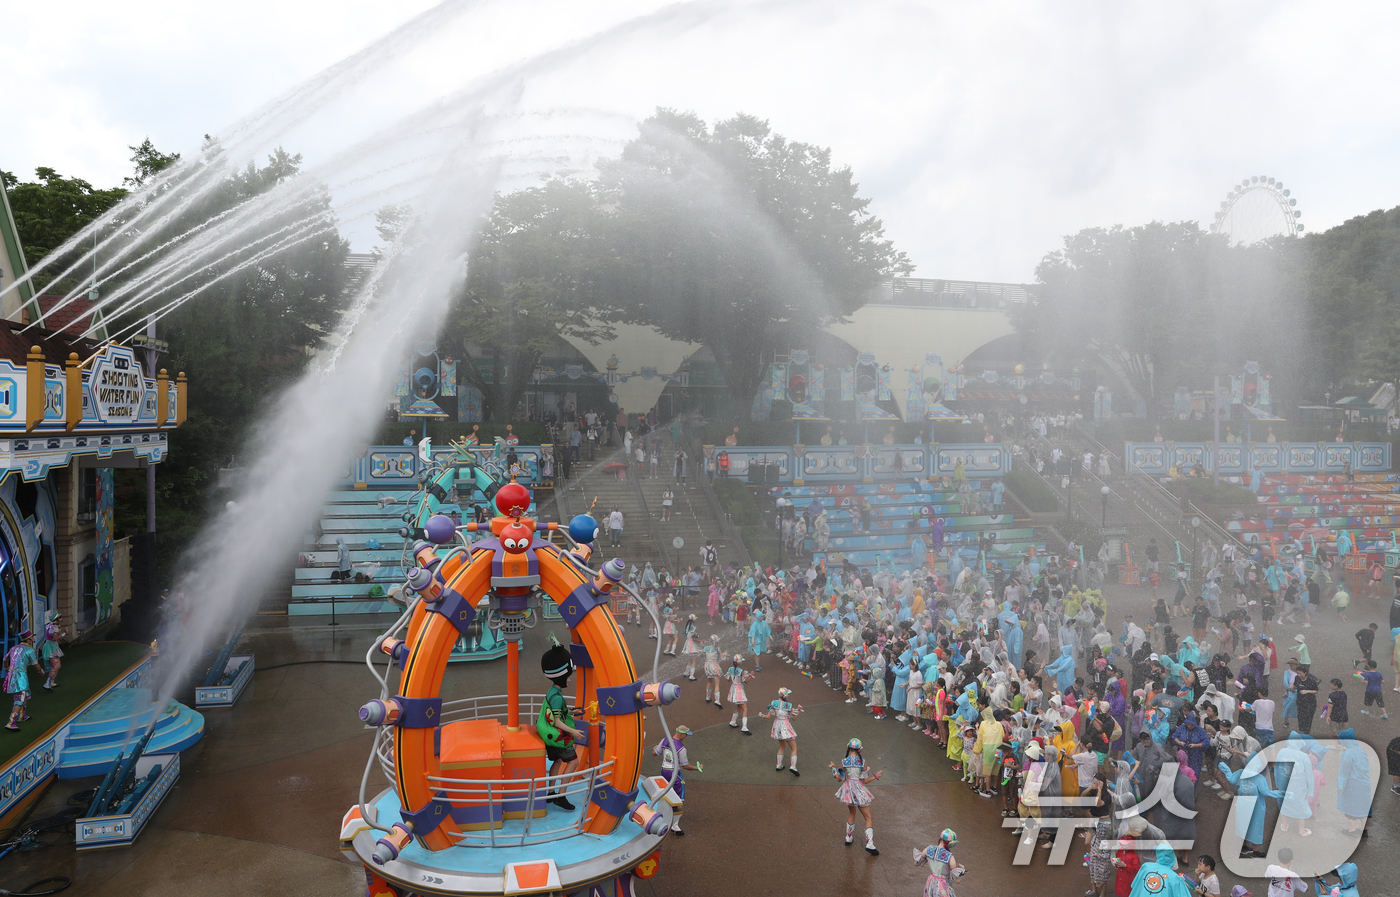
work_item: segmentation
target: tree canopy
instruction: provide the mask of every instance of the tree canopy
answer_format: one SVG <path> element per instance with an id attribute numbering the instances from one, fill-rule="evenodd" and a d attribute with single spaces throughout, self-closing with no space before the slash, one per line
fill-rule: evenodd
<path id="1" fill-rule="evenodd" d="M 612 313 L 616 319 L 651 325 L 672 338 L 708 345 L 735 398 L 745 407 L 758 388 L 775 324 L 788 321 L 819 325 L 841 318 L 860 307 L 885 277 L 912 272 L 912 263 L 885 238 L 881 221 L 872 216 L 849 167 L 833 167 L 830 150 L 774 134 L 767 122 L 744 114 L 709 126 L 693 114 L 662 109 L 642 123 L 639 136 L 626 145 L 619 159 L 601 164 L 600 192 L 611 211 L 617 260 Z"/>
<path id="2" fill-rule="evenodd" d="M 99 189 L 81 178 L 61 176 L 55 169 L 40 166 L 35 172 L 37 180 L 22 182 L 11 172 L 0 172 L 23 247 L 26 263 L 32 266 L 119 202 L 129 192 L 123 187 Z"/>
<path id="3" fill-rule="evenodd" d="M 469 363 L 459 368 L 463 380 L 483 392 L 488 419 L 510 419 L 541 357 L 563 338 L 593 342 L 610 335 L 610 322 L 649 324 L 671 338 L 709 346 L 735 398 L 746 408 L 758 388 L 776 324 L 792 321 L 815 326 L 843 317 L 862 305 L 884 277 L 913 270 L 906 257 L 884 237 L 882 223 L 870 214 L 849 168 L 833 168 L 830 151 L 773 133 L 766 122 L 743 114 L 710 127 L 694 115 L 658 110 L 617 158 L 601 162 L 597 182 L 560 180 L 497 197 L 470 258 L 465 288 L 450 311 L 444 341 L 467 355 Z M 389 206 L 376 216 L 381 239 L 392 241 L 404 224 L 405 209 Z"/>
<path id="4" fill-rule="evenodd" d="M 1178 385 L 1208 386 L 1213 375 L 1238 374 L 1246 361 L 1255 360 L 1281 379 L 1275 393 L 1298 385 L 1297 373 L 1307 364 L 1305 284 L 1294 240 L 1232 248 L 1225 237 L 1204 232 L 1195 222 L 1154 222 L 1136 227 L 1088 228 L 1065 238 L 1062 248 L 1046 255 L 1037 267 L 1033 300 L 1015 314 L 1014 323 L 1060 365 L 1093 366 L 1101 357 L 1145 400 L 1154 415 Z"/>
<path id="5" fill-rule="evenodd" d="M 509 420 L 528 387 L 540 358 L 564 337 L 594 342 L 612 333 L 600 315 L 608 300 L 601 285 L 611 265 L 604 215 L 592 184 L 554 179 L 544 185 L 496 197 L 470 258 L 465 286 L 452 305 L 444 331 L 445 342 L 468 361 L 457 368 L 463 381 L 481 391 L 488 420 Z M 391 236 L 403 218 L 401 211 L 383 209 L 379 217 L 382 238 Z"/>

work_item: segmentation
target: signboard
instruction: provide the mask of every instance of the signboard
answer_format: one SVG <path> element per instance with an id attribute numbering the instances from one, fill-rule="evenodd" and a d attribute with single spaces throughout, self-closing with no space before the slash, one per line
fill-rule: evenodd
<path id="1" fill-rule="evenodd" d="M 97 420 L 105 425 L 135 422 L 139 418 L 146 403 L 146 385 L 140 365 L 129 347 L 108 345 L 93 363 L 89 385 L 89 389 L 94 400 Z"/>

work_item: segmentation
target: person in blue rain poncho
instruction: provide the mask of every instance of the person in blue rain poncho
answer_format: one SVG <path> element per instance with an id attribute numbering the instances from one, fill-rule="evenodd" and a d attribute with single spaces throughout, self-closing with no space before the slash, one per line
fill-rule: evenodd
<path id="1" fill-rule="evenodd" d="M 913 656 L 913 652 L 907 649 L 891 662 L 891 668 L 895 673 L 895 678 L 889 704 L 891 710 L 897 713 L 896 721 L 905 721 L 907 717 L 907 691 L 910 674 L 910 661 Z"/>
<path id="2" fill-rule="evenodd" d="M 816 649 L 821 637 L 820 632 L 816 623 L 809 614 L 804 612 L 803 619 L 799 629 L 799 665 L 802 670 L 807 670 L 814 657 Z"/>
<path id="3" fill-rule="evenodd" d="M 810 662 L 812 654 L 812 644 L 816 637 L 816 628 L 811 619 L 809 611 L 803 611 L 796 619 L 799 628 L 798 659 L 799 666 L 804 666 Z"/>
<path id="4" fill-rule="evenodd" d="M 1073 684 L 1075 673 L 1074 647 L 1067 645 L 1061 645 L 1061 656 L 1052 663 L 1047 665 L 1042 672 L 1044 676 L 1054 676 L 1056 681 L 1056 687 L 1062 693 L 1069 689 Z"/>
<path id="5" fill-rule="evenodd" d="M 1284 792 L 1270 788 L 1264 773 L 1267 763 L 1262 755 L 1256 753 L 1241 770 L 1232 770 L 1228 764 L 1222 761 L 1216 766 L 1236 790 L 1237 795 L 1231 810 L 1235 815 L 1235 832 L 1246 844 L 1245 858 L 1264 858 L 1265 825 L 1267 812 L 1267 799 L 1282 800 Z"/>
<path id="6" fill-rule="evenodd" d="M 1183 668 L 1188 661 L 1194 666 L 1200 666 L 1200 649 L 1193 637 L 1187 636 L 1181 640 L 1178 650 L 1176 660 Z"/>
<path id="7" fill-rule="evenodd" d="M 998 618 L 1007 646 L 1008 659 L 1013 666 L 1019 669 L 1023 662 L 1023 632 L 1019 617 L 1012 609 L 1010 602 L 1004 602 Z"/>
<path id="8" fill-rule="evenodd" d="M 971 722 L 980 718 L 975 706 L 976 692 L 976 686 L 969 683 L 959 695 L 956 701 L 955 716 L 964 722 Z"/>
<path id="9" fill-rule="evenodd" d="M 749 627 L 748 640 L 750 651 L 755 657 L 755 671 L 761 670 L 761 655 L 767 652 L 771 634 L 771 630 L 765 618 L 764 612 L 759 611 L 754 614 L 753 620 Z"/>
<path id="10" fill-rule="evenodd" d="M 1193 893 L 1187 882 L 1174 870 L 1176 858 L 1171 848 L 1164 844 L 1159 844 L 1155 850 L 1155 862 L 1147 862 L 1143 863 L 1133 881 L 1130 897 L 1193 897 Z"/>
<path id="11" fill-rule="evenodd" d="M 1360 897 L 1358 886 L 1358 880 L 1359 874 L 1357 866 L 1353 863 L 1345 863 L 1337 867 L 1336 872 L 1338 880 L 1336 884 L 1328 886 L 1323 878 L 1315 881 L 1317 897 Z"/>
<path id="12" fill-rule="evenodd" d="M 1371 779 L 1368 756 L 1357 740 L 1353 729 L 1349 728 L 1340 732 L 1338 736 L 1343 746 L 1343 750 L 1337 773 L 1337 808 L 1348 817 L 1348 831 L 1355 831 L 1364 825 L 1372 810 L 1372 797 L 1374 785 Z"/>
<path id="13" fill-rule="evenodd" d="M 1172 749 L 1186 751 L 1188 764 L 1199 778 L 1203 765 L 1205 752 L 1210 743 L 1210 739 L 1204 729 L 1197 725 L 1197 718 L 1195 712 L 1188 712 L 1183 723 L 1176 728 L 1172 734 Z"/>

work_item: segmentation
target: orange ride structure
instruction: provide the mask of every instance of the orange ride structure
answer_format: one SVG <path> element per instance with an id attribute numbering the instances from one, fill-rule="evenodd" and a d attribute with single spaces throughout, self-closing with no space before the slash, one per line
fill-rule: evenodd
<path id="1" fill-rule="evenodd" d="M 377 730 L 360 788 L 360 802 L 343 816 L 341 851 L 365 867 L 368 896 L 559 894 L 574 897 L 632 897 L 635 881 L 656 874 L 660 845 L 681 802 L 667 778 L 641 776 L 645 707 L 653 707 L 668 738 L 663 706 L 679 697 L 679 687 L 658 680 L 659 643 L 649 682 L 640 677 L 610 607 L 610 593 L 622 589 L 623 561 L 614 558 L 595 571 L 588 566 L 598 528 L 593 518 L 581 514 L 566 527 L 525 517 L 531 498 L 527 488 L 513 482 L 501 487 L 493 499 L 499 514 L 487 524 L 456 525 L 445 515 L 430 519 L 406 577 L 407 610 L 368 650 L 366 661 L 381 691 L 360 709 L 360 718 Z M 574 726 L 585 736 L 572 745 L 580 760 L 574 772 L 547 775 L 545 743 L 535 726 L 545 695 L 520 693 L 520 637 L 540 621 L 542 600 L 553 600 L 571 632 L 569 651 L 576 672 Z M 506 694 L 444 701 L 439 693 L 452 647 L 478 616 L 507 643 Z M 367 800 L 369 776 L 376 761 L 392 786 Z"/>

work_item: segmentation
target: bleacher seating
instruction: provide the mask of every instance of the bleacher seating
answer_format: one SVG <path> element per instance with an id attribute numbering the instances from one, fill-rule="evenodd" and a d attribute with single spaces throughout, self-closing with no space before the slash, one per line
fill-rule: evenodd
<path id="1" fill-rule="evenodd" d="M 328 495 L 316 532 L 306 533 L 301 562 L 295 571 L 288 613 L 294 615 L 332 614 L 332 598 L 335 613 L 398 613 L 402 609 L 386 596 L 391 587 L 404 581 L 408 544 L 399 530 L 419 524 L 414 518 L 423 492 L 416 488 L 404 486 L 364 490 L 340 487 Z M 344 538 L 351 557 L 352 573 L 364 574 L 363 581 L 334 581 L 331 574 L 337 570 L 336 537 Z M 470 519 L 471 503 L 484 503 L 486 497 L 477 489 L 469 496 L 459 496 L 460 505 L 444 505 L 441 510 L 449 514 L 456 511 Z"/>
<path id="2" fill-rule="evenodd" d="M 832 550 L 818 553 L 813 535 L 809 532 L 804 548 L 819 559 L 837 556 L 861 567 L 873 567 L 879 562 L 898 565 L 921 565 L 926 552 L 931 549 L 930 531 L 934 518 L 943 520 L 945 550 L 957 551 L 968 562 L 977 558 L 979 539 L 991 534 L 994 546 L 987 559 L 1015 561 L 1032 550 L 1044 554 L 1045 546 L 1029 525 L 1017 526 L 1013 515 L 980 513 L 972 506 L 963 514 L 964 496 L 955 489 L 912 481 L 874 484 L 862 483 L 771 487 L 770 494 L 775 498 L 786 493 L 800 513 L 814 498 L 826 508 Z M 862 501 L 865 508 L 864 532 L 857 532 L 848 509 Z M 975 492 L 985 484 L 970 479 L 970 488 Z"/>
<path id="3" fill-rule="evenodd" d="M 1281 475 L 1262 478 L 1256 507 L 1226 524 L 1228 530 L 1246 543 L 1278 543 L 1296 538 L 1304 543 L 1310 554 L 1316 545 L 1325 544 L 1330 552 L 1335 550 L 1338 531 L 1346 530 L 1362 552 L 1381 553 L 1392 549 L 1400 519 L 1400 476 L 1393 474 L 1356 474 L 1353 482 L 1336 475 Z"/>

